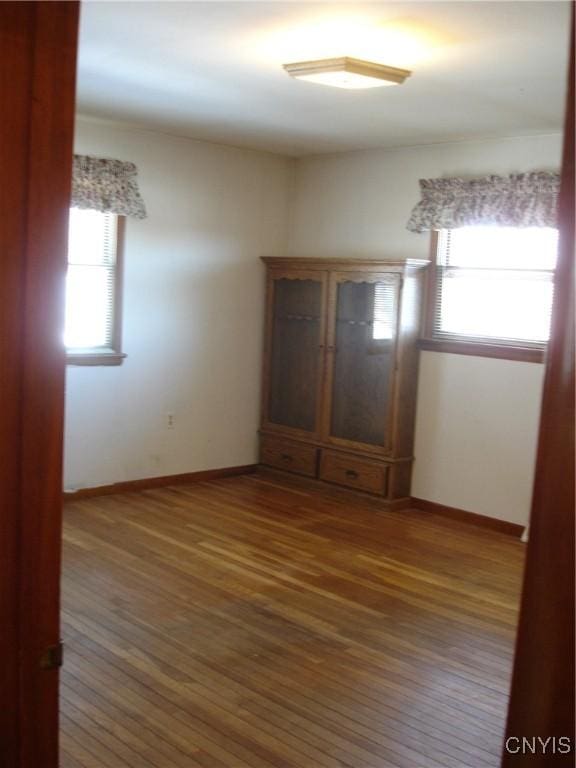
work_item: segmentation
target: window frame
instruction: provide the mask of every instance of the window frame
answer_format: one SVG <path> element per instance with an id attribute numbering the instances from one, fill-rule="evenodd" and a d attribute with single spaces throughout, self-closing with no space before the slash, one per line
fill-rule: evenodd
<path id="1" fill-rule="evenodd" d="M 124 252 L 126 215 L 116 215 L 116 245 L 114 279 L 114 293 L 113 306 L 111 347 L 100 351 L 93 349 L 88 349 L 84 352 L 76 349 L 70 353 L 66 348 L 66 366 L 119 366 L 127 356 L 122 350 L 123 285 L 124 271 Z"/>
<path id="2" fill-rule="evenodd" d="M 500 343 L 481 342 L 476 340 L 456 339 L 441 339 L 433 337 L 434 329 L 434 322 L 438 300 L 437 289 L 437 264 L 439 240 L 439 230 L 432 230 L 430 242 L 430 262 L 427 271 L 425 311 L 424 310 L 422 335 L 419 341 L 419 348 L 423 350 L 482 357 L 537 363 L 544 363 L 546 354 L 546 348 L 514 346 Z"/>

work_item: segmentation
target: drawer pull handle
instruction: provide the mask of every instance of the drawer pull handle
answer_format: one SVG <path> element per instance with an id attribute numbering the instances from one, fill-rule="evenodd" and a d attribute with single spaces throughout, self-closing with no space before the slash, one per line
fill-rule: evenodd
<path id="1" fill-rule="evenodd" d="M 346 471 L 346 476 L 352 478 L 356 478 L 358 477 L 358 473 L 356 471 L 349 469 L 347 470 Z"/>
<path id="2" fill-rule="evenodd" d="M 282 460 L 287 462 L 291 462 L 293 458 L 291 455 L 283 453 L 282 455 L 281 453 L 281 458 Z"/>

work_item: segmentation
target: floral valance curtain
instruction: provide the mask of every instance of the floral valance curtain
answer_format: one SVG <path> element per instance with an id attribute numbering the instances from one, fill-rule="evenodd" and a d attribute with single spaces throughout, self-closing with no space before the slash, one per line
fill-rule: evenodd
<path id="1" fill-rule="evenodd" d="M 491 175 L 472 179 L 452 178 L 420 179 L 421 199 L 413 210 L 406 228 L 414 233 L 440 229 L 451 229 L 474 225 L 488 225 L 518 227 L 557 227 L 557 202 L 560 180 L 560 174 L 553 172 L 531 172 L 506 176 Z"/>
<path id="2" fill-rule="evenodd" d="M 133 163 L 112 159 L 78 155 L 74 155 L 71 206 L 118 214 L 140 219 L 146 218 L 145 206 L 138 188 L 137 177 L 137 168 Z"/>

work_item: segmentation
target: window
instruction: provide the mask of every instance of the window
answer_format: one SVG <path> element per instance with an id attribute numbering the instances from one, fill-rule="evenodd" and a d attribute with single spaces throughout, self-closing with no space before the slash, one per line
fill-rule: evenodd
<path id="1" fill-rule="evenodd" d="M 460 353 L 536 361 L 542 360 L 549 334 L 553 293 L 553 278 L 556 261 L 558 233 L 556 229 L 472 226 L 433 233 L 432 264 L 430 272 L 429 301 L 426 336 L 420 347 Z"/>
<path id="2" fill-rule="evenodd" d="M 66 284 L 66 312 L 64 337 L 68 363 L 86 365 L 111 365 L 120 364 L 124 356 L 120 350 L 121 247 L 124 219 L 113 214 L 74 208 L 70 209 L 67 280 Z"/>

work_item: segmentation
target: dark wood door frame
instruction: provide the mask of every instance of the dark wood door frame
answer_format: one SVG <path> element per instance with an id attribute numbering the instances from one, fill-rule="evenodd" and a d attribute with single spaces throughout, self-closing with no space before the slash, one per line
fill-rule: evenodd
<path id="1" fill-rule="evenodd" d="M 4 768 L 58 768 L 58 670 L 51 667 L 46 651 L 59 643 L 59 594 L 61 527 L 63 403 L 64 399 L 63 302 L 74 117 L 78 2 L 0 2 L 0 163 L 2 179 L 0 186 L 0 699 L 0 762 Z"/>
<path id="2" fill-rule="evenodd" d="M 574 165 L 574 32 L 572 34 L 561 187 L 559 205 L 560 235 L 559 258 L 556 276 L 551 338 L 548 349 L 528 549 L 508 720 L 502 765 L 506 768 L 519 765 L 542 766 L 575 766 L 574 721 L 574 569 L 575 461 L 574 441 L 575 415 L 575 344 L 574 289 L 575 272 Z"/>

